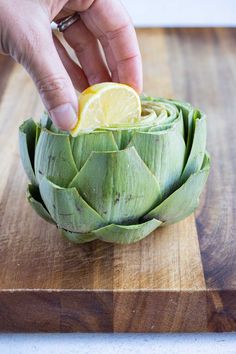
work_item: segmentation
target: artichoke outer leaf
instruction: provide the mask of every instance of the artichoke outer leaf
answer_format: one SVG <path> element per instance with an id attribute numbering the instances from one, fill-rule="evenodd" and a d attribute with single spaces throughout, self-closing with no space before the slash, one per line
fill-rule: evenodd
<path id="1" fill-rule="evenodd" d="M 92 152 L 89 158 L 72 182 L 70 183 L 69 187 L 74 187 L 78 190 L 80 195 L 109 223 L 114 224 L 133 223 L 155 206 L 161 198 L 160 188 L 157 180 L 141 159 L 134 147 L 131 147 L 124 150 L 113 152 Z"/>
<path id="2" fill-rule="evenodd" d="M 57 134 L 47 131 L 45 128 L 41 133 L 36 147 L 35 156 L 35 172 L 37 180 L 40 182 L 44 175 L 54 183 L 62 187 L 66 187 L 76 174 L 78 171 L 75 164 L 72 154 L 70 145 L 69 136 L 62 134 Z"/>
<path id="3" fill-rule="evenodd" d="M 89 206 L 83 198 L 79 195 L 78 191 L 74 188 L 61 188 L 60 186 L 56 185 L 44 177 L 41 181 L 39 187 L 42 198 L 50 214 L 55 221 L 59 228 L 63 228 L 69 231 L 85 233 L 105 225 L 105 223 L 101 216 L 93 209 Z"/>
<path id="4" fill-rule="evenodd" d="M 37 185 L 38 183 L 36 179 L 33 166 L 34 166 L 34 158 L 35 150 L 36 136 L 37 126 L 35 122 L 31 119 L 26 120 L 28 121 L 23 122 L 19 129 L 19 146 L 20 154 L 23 166 L 26 174 L 33 185 Z"/>
<path id="5" fill-rule="evenodd" d="M 85 134 L 80 134 L 76 137 L 71 139 L 71 146 L 72 154 L 78 170 L 80 170 L 90 155 L 92 151 L 117 151 L 118 149 L 117 145 L 112 132 L 95 131 L 91 133 Z"/>
<path id="6" fill-rule="evenodd" d="M 156 218 L 161 221 L 165 224 L 171 224 L 179 221 L 191 214 L 195 210 L 198 205 L 199 201 L 199 197 L 202 191 L 207 179 L 209 173 L 210 165 L 210 161 L 207 153 L 204 158 L 204 163 L 201 170 L 190 176 L 186 182 L 159 205 L 154 209 L 144 216 L 144 220 L 152 218 Z"/>
<path id="7" fill-rule="evenodd" d="M 73 243 L 80 244 L 81 244 L 85 243 L 90 242 L 97 239 L 97 237 L 94 233 L 92 230 L 92 232 L 84 233 L 80 233 L 72 232 L 67 230 L 61 229 L 61 232 L 64 237 L 68 240 Z"/>
<path id="8" fill-rule="evenodd" d="M 41 199 L 38 187 L 37 187 L 33 185 L 28 185 L 27 193 L 27 197 L 30 204 L 33 209 L 34 209 L 36 213 L 46 221 L 52 224 L 56 224 L 47 210 L 43 204 L 43 202 Z"/>
<path id="9" fill-rule="evenodd" d="M 207 150 L 206 152 L 205 150 L 205 153 L 201 168 L 201 170 L 207 169 L 210 170 L 210 164 L 211 158 L 210 160 L 210 155 Z"/>
<path id="10" fill-rule="evenodd" d="M 181 183 L 184 183 L 188 178 L 190 176 L 201 169 L 205 153 L 206 145 L 206 119 L 204 115 L 203 117 L 199 118 L 196 119 L 194 123 L 194 128 L 193 139 L 191 148 L 190 153 L 189 155 L 181 177 Z"/>
<path id="11" fill-rule="evenodd" d="M 104 227 L 98 230 L 94 231 L 98 239 L 102 241 L 115 243 L 120 244 L 128 244 L 133 243 L 139 241 L 147 236 L 162 224 L 162 222 L 156 219 L 152 219 L 140 224 L 134 225 L 127 225 L 129 226 L 122 225 L 118 225 L 112 224 Z"/>
<path id="12" fill-rule="evenodd" d="M 147 236 L 162 224 L 162 222 L 156 219 L 152 219 L 140 224 L 132 225 L 121 225 L 111 224 L 93 231 L 90 233 L 85 234 L 75 233 L 71 233 L 65 230 L 62 230 L 63 235 L 72 242 L 77 243 L 83 243 L 92 241 L 98 239 L 102 241 L 120 244 L 128 244 L 133 243 L 139 241 Z"/>
<path id="13" fill-rule="evenodd" d="M 182 136 L 172 128 L 171 130 L 151 133 L 136 132 L 131 140 L 130 145 L 133 145 L 144 162 L 158 180 L 163 199 L 164 198 L 169 195 L 179 182 L 180 177 L 183 171 L 186 147 Z"/>

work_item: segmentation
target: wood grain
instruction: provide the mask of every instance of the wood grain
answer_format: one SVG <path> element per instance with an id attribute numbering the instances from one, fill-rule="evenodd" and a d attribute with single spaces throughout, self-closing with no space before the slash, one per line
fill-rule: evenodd
<path id="1" fill-rule="evenodd" d="M 76 246 L 61 238 L 56 228 L 41 220 L 31 209 L 25 198 L 27 180 L 20 163 L 18 149 L 18 125 L 30 115 L 38 119 L 42 109 L 42 104 L 30 79 L 23 69 L 7 57 L 0 57 L 0 144 L 0 330 L 20 332 L 51 331 L 60 332 L 87 331 L 108 332 L 161 332 L 236 331 L 236 198 L 236 122 L 235 118 L 236 106 L 235 94 L 236 80 L 236 29 L 145 29 L 138 32 L 144 67 L 144 92 L 162 97 L 173 97 L 189 101 L 208 113 L 208 148 L 212 156 L 212 169 L 207 187 L 201 199 L 201 204 L 196 214 L 177 224 L 156 231 L 151 236 L 136 244 L 125 246 L 107 244 L 98 241 L 80 246 Z"/>

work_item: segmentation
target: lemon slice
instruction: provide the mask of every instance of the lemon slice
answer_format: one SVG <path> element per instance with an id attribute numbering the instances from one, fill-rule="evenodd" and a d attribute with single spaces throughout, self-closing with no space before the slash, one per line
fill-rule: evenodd
<path id="1" fill-rule="evenodd" d="M 105 83 L 96 84 L 83 91 L 79 97 L 79 108 L 78 121 L 75 127 L 70 132 L 72 136 L 77 136 L 80 132 L 91 131 L 98 128 L 111 127 L 118 127 L 124 125 L 131 125 L 140 120 L 141 112 L 141 104 L 139 96 L 134 89 L 127 85 L 118 83 L 107 82 Z"/>

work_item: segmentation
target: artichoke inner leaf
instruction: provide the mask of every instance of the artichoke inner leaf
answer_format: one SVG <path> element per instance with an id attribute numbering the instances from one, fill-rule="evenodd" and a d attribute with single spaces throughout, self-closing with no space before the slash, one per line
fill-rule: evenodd
<path id="1" fill-rule="evenodd" d="M 47 128 L 46 129 L 50 130 L 51 124 L 52 126 L 52 121 L 49 116 L 47 112 L 45 111 L 44 111 L 40 119 L 39 126 L 40 124 L 41 129 Z"/>
<path id="2" fill-rule="evenodd" d="M 118 147 L 114 137 L 111 131 L 95 131 L 85 134 L 80 134 L 76 137 L 71 140 L 71 148 L 72 154 L 78 170 L 79 171 L 87 160 L 93 151 L 117 151 Z"/>

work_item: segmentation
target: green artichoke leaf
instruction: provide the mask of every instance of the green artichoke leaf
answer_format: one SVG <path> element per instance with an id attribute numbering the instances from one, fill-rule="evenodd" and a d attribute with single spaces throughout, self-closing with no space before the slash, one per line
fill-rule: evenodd
<path id="1" fill-rule="evenodd" d="M 67 231 L 62 230 L 63 235 L 72 242 L 79 243 L 89 242 L 98 239 L 102 241 L 120 244 L 128 244 L 133 243 L 139 241 L 147 236 L 162 224 L 162 222 L 156 219 L 152 219 L 140 224 L 130 225 L 119 225 L 111 224 L 101 228 L 93 231 L 87 234 L 71 233 Z"/>
<path id="2" fill-rule="evenodd" d="M 184 140 L 185 136 L 184 122 L 183 117 L 183 112 L 180 110 L 178 117 L 178 118 L 175 122 L 175 128 L 174 126 L 175 131 L 179 133 L 183 138 Z"/>
<path id="3" fill-rule="evenodd" d="M 113 130 L 112 132 L 118 146 L 119 150 L 125 149 L 129 143 L 131 139 L 134 132 L 134 129 L 128 129 L 124 130 Z"/>
<path id="4" fill-rule="evenodd" d="M 28 121 L 23 122 L 19 129 L 19 146 L 20 154 L 23 166 L 26 173 L 29 179 L 32 184 L 36 185 L 38 184 L 35 175 L 33 165 L 34 167 L 34 158 L 35 150 L 36 138 L 37 126 L 35 122 L 31 119 L 26 120 Z"/>
<path id="5" fill-rule="evenodd" d="M 184 129 L 185 139 L 187 147 L 187 153 L 189 156 L 190 149 L 192 144 L 193 128 L 193 121 L 194 109 L 190 104 L 186 102 L 182 102 L 177 100 L 171 100 L 172 104 L 174 104 L 182 113 L 183 121 L 184 125 Z"/>
<path id="6" fill-rule="evenodd" d="M 180 111 L 179 114 L 178 118 L 173 121 L 174 122 L 168 123 L 167 123 L 159 125 L 152 127 L 147 131 L 151 132 L 166 131 L 172 129 L 173 129 L 183 137 L 184 140 L 185 135 L 184 131 L 184 127 L 182 111 Z"/>
<path id="7" fill-rule="evenodd" d="M 94 231 L 94 234 L 96 234 L 97 238 L 101 240 L 101 241 L 117 243 L 118 244 L 128 244 L 133 243 L 139 241 L 147 236 L 157 228 L 161 225 L 161 221 L 153 219 L 140 224 L 132 225 L 118 225 L 112 224 L 99 229 Z"/>
<path id="8" fill-rule="evenodd" d="M 61 232 L 64 237 L 68 240 L 73 243 L 80 244 L 81 244 L 85 243 L 90 242 L 97 239 L 97 235 L 92 231 L 87 233 L 83 233 L 73 232 L 67 230 L 61 229 Z"/>
<path id="9" fill-rule="evenodd" d="M 50 130 L 51 124 L 52 126 L 52 121 L 49 116 L 47 112 L 45 111 L 44 111 L 40 119 L 40 125 L 41 129 L 45 128 L 49 130 Z"/>
<path id="10" fill-rule="evenodd" d="M 53 123 L 48 113 L 49 112 L 44 111 L 44 112 L 40 119 L 40 126 L 42 129 L 44 128 L 51 132 L 58 134 L 70 135 L 68 131 L 64 131 L 56 127 Z"/>
<path id="11" fill-rule="evenodd" d="M 35 144 L 35 149 L 37 144 L 41 131 L 41 128 L 39 124 L 37 122 L 36 124 L 36 129 Z"/>
<path id="12" fill-rule="evenodd" d="M 124 223 L 132 223 L 156 205 L 161 197 L 160 188 L 157 180 L 141 159 L 134 147 L 123 150 L 114 152 L 92 152 L 89 158 L 72 182 L 70 183 L 69 187 L 74 187 L 78 190 L 80 195 L 109 223 L 113 223 L 117 224 Z"/>
<path id="13" fill-rule="evenodd" d="M 149 128 L 150 133 L 151 132 L 170 129 L 173 128 L 178 132 L 185 138 L 185 131 L 183 113 L 180 107 L 174 104 L 174 101 L 161 98 L 155 98 L 151 99 L 142 99 L 143 109 L 143 113 L 149 106 L 149 110 L 155 112 L 157 118 L 154 125 Z"/>
<path id="14" fill-rule="evenodd" d="M 93 131 L 95 132 L 84 134 L 80 134 L 75 138 L 71 138 L 71 148 L 72 152 L 78 171 L 80 170 L 90 155 L 92 151 L 117 151 L 118 148 L 113 135 L 112 132 Z"/>
<path id="15" fill-rule="evenodd" d="M 191 214 L 195 210 L 198 205 L 199 201 L 199 197 L 206 182 L 209 173 L 210 165 L 210 159 L 207 153 L 204 158 L 204 162 L 200 171 L 195 173 L 189 177 L 187 181 L 178 189 L 173 193 L 159 205 L 155 209 L 151 210 L 148 214 L 144 216 L 144 220 L 149 219 L 155 218 L 162 221 L 163 225 L 166 224 L 171 224 L 177 222 Z"/>
<path id="16" fill-rule="evenodd" d="M 162 196 L 162 199 L 169 195 L 174 188 L 176 188 L 183 170 L 184 164 L 186 146 L 182 136 L 172 128 L 170 130 L 151 133 L 136 132 L 131 140 L 130 145 L 133 145 L 142 159 L 157 179 L 159 183 Z"/>
<path id="17" fill-rule="evenodd" d="M 192 144 L 189 156 L 188 157 L 183 173 L 181 177 L 181 183 L 184 183 L 188 178 L 188 177 L 194 173 L 199 171 L 202 165 L 205 153 L 206 145 L 206 120 L 205 116 L 200 116 L 195 119 L 194 120 L 193 126 L 194 132 Z"/>
<path id="18" fill-rule="evenodd" d="M 100 215 L 86 203 L 86 201 L 79 195 L 78 191 L 74 188 L 62 188 L 48 180 L 45 176 L 44 176 L 39 185 L 40 192 L 43 200 L 50 214 L 57 224 L 59 228 L 62 228 L 71 231 L 85 233 L 105 225 L 106 224 Z"/>
<path id="19" fill-rule="evenodd" d="M 55 223 L 51 216 L 44 205 L 40 195 L 39 189 L 37 186 L 33 185 L 28 185 L 27 196 L 28 200 L 30 204 L 37 214 L 45 220 L 50 223 L 55 224 Z"/>
<path id="20" fill-rule="evenodd" d="M 56 184 L 60 185 L 62 187 L 66 187 L 69 183 L 74 177 L 78 171 L 74 161 L 73 156 L 71 150 L 69 136 L 62 134 L 56 134 L 44 129 L 41 133 L 36 147 L 35 156 L 35 172 L 37 180 L 40 182 L 44 175 L 51 181 Z"/>

